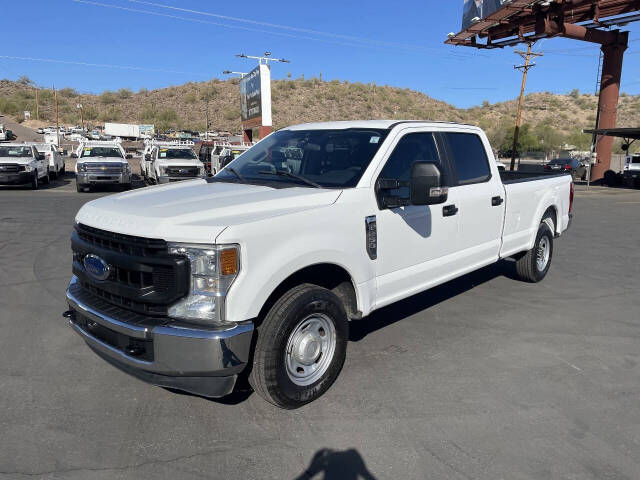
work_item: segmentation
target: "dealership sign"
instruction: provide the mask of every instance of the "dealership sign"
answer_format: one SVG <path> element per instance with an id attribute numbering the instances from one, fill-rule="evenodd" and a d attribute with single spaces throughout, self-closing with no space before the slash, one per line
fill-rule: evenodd
<path id="1" fill-rule="evenodd" d="M 261 64 L 241 79 L 240 84 L 241 108 L 242 125 L 244 130 L 262 126 L 272 126 L 271 103 L 270 70 L 268 65 Z"/>
<path id="2" fill-rule="evenodd" d="M 502 4 L 508 2 L 501 0 L 464 0 L 463 11 L 462 29 L 464 30 L 474 23 L 484 18 L 493 13 L 502 7 Z"/>

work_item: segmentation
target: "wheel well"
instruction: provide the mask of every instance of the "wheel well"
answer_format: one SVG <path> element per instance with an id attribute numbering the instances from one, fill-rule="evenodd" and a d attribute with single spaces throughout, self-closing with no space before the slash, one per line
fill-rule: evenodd
<path id="1" fill-rule="evenodd" d="M 552 218 L 554 227 L 553 230 L 554 236 L 558 230 L 557 212 L 555 206 L 550 206 L 545 212 L 542 217 L 542 219 L 547 218 L 545 217 L 550 216 Z"/>
<path id="2" fill-rule="evenodd" d="M 342 302 L 349 319 L 358 316 L 357 299 L 355 289 L 351 278 L 348 272 L 343 268 L 334 264 L 316 264 L 304 268 L 292 274 L 282 282 L 278 286 L 270 295 L 260 311 L 258 321 L 259 323 L 273 305 L 285 292 L 298 285 L 307 283 L 319 286 L 332 291 Z"/>

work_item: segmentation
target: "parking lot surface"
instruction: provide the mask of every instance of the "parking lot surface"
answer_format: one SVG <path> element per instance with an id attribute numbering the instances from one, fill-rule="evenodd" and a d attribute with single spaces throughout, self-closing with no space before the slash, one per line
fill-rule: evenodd
<path id="1" fill-rule="evenodd" d="M 320 399 L 296 411 L 279 410 L 248 391 L 219 402 L 147 385 L 111 367 L 92 353 L 61 317 L 71 262 L 69 239 L 75 213 L 83 203 L 108 193 L 76 194 L 72 175 L 37 192 L 14 187 L 0 189 L 2 208 L 0 212 L 0 432 L 0 478 L 166 479 L 421 478 L 446 479 L 640 479 L 640 242 L 640 191 L 577 188 L 574 226 L 556 242 L 551 272 L 541 284 L 526 284 L 513 279 L 513 264 L 505 261 L 383 309 L 352 325 L 345 368 L 334 386 Z"/>

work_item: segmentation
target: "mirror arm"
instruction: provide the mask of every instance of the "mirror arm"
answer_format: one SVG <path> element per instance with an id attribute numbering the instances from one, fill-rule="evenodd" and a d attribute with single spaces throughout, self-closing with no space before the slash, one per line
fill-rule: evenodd
<path id="1" fill-rule="evenodd" d="M 409 187 L 410 182 L 406 181 L 402 181 L 397 179 L 388 179 L 380 178 L 377 183 L 378 190 L 391 190 L 398 189 L 404 187 Z"/>

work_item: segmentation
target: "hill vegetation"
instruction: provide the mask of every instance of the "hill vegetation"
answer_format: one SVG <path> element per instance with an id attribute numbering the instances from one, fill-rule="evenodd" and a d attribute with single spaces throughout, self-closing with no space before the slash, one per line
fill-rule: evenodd
<path id="1" fill-rule="evenodd" d="M 487 131 L 493 146 L 499 149 L 510 149 L 516 110 L 516 100 L 492 104 L 487 101 L 468 109 L 460 109 L 414 90 L 336 80 L 327 82 L 315 77 L 309 79 L 297 78 L 272 81 L 273 115 L 275 128 L 297 123 L 332 120 L 369 119 L 423 119 L 461 122 L 479 125 Z M 238 131 L 240 127 L 238 80 L 212 80 L 205 82 L 193 82 L 161 89 L 132 91 L 124 88 L 95 95 L 79 93 L 70 87 L 58 90 L 59 117 L 62 124 L 79 124 L 81 119 L 75 104 L 83 104 L 85 122 L 94 125 L 112 121 L 130 123 L 151 123 L 161 130 L 172 128 L 204 131 L 208 104 L 210 129 Z M 534 93 L 525 96 L 520 143 L 521 151 L 555 150 L 569 143 L 587 151 L 591 141 L 590 136 L 581 133 L 582 128 L 592 127 L 595 123 L 597 97 L 574 90 L 568 94 Z M 26 76 L 14 81 L 0 80 L 0 113 L 21 117 L 24 110 L 30 110 L 34 119 L 36 87 Z M 618 126 L 636 126 L 640 113 L 640 96 L 622 95 L 620 99 Z M 56 119 L 52 89 L 39 88 L 39 118 L 49 124 Z"/>

